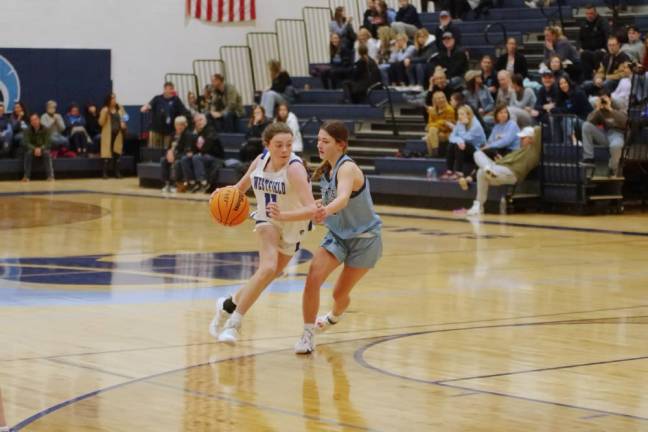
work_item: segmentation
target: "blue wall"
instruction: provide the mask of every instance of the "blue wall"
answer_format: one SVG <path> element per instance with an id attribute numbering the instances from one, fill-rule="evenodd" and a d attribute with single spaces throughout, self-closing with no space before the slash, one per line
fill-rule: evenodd
<path id="1" fill-rule="evenodd" d="M 58 102 L 59 112 L 64 113 L 70 103 L 75 102 L 83 106 L 89 102 L 101 105 L 105 96 L 112 90 L 111 71 L 111 50 L 81 49 L 26 49 L 0 48 L 0 55 L 10 62 L 16 71 L 20 81 L 21 93 L 20 98 L 26 103 L 29 110 L 43 113 L 46 101 L 52 99 Z M 10 77 L 0 75 L 0 80 L 8 80 Z M 10 110 L 13 105 L 12 101 L 7 104 Z"/>

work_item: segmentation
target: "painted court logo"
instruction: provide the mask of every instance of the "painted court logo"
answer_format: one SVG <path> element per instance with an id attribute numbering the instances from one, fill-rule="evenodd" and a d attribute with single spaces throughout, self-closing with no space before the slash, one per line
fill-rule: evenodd
<path id="1" fill-rule="evenodd" d="M 20 100 L 20 95 L 21 89 L 19 77 L 13 65 L 4 57 L 0 55 L 0 102 L 3 102 L 9 112 L 13 110 L 13 106 L 16 101 Z"/>

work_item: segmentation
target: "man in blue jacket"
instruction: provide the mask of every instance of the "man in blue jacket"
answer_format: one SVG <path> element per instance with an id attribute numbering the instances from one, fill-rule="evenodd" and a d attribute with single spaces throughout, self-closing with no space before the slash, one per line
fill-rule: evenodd
<path id="1" fill-rule="evenodd" d="M 410 4 L 409 0 L 399 0 L 399 9 L 396 15 L 396 20 L 392 23 L 392 27 L 396 33 L 406 33 L 409 38 L 413 38 L 416 30 L 422 27 L 417 9 L 414 5 Z"/>

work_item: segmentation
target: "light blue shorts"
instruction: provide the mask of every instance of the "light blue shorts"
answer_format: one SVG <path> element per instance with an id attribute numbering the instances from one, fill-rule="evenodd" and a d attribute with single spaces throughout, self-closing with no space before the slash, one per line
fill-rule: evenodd
<path id="1" fill-rule="evenodd" d="M 321 244 L 322 247 L 329 252 L 340 262 L 352 268 L 373 268 L 382 256 L 382 242 L 381 233 L 378 231 L 367 237 L 359 237 L 345 240 L 338 237 L 329 231 L 324 238 Z"/>

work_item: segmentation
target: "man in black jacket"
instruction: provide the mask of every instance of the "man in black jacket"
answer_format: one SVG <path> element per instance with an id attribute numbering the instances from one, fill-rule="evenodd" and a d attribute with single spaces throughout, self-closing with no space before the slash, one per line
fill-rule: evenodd
<path id="1" fill-rule="evenodd" d="M 583 76 L 584 80 L 591 80 L 593 75 L 594 70 L 601 61 L 606 49 L 606 45 L 610 30 L 606 19 L 599 15 L 596 9 L 593 5 L 589 4 L 585 6 L 585 21 L 581 22 L 579 36 L 581 51 L 581 61 L 583 68 Z"/>
<path id="2" fill-rule="evenodd" d="M 399 9 L 396 15 L 395 21 L 392 23 L 392 27 L 397 33 L 406 33 L 409 38 L 413 38 L 416 30 L 422 27 L 418 12 L 414 5 L 410 4 L 409 0 L 399 0 Z"/>
<path id="3" fill-rule="evenodd" d="M 453 34 L 456 44 L 459 45 L 461 44 L 461 32 L 458 26 L 453 23 L 449 11 L 444 10 L 439 13 L 439 24 L 435 31 L 435 42 L 439 51 L 444 50 L 443 41 L 443 36 L 447 31 Z"/>
<path id="4" fill-rule="evenodd" d="M 207 191 L 210 185 L 207 180 L 208 172 L 211 177 L 214 170 L 224 166 L 225 153 L 217 133 L 213 127 L 207 123 L 206 115 L 197 113 L 194 117 L 196 136 L 195 147 L 194 145 L 195 152 L 190 157 L 184 156 L 181 161 L 185 178 L 189 191 L 193 193 L 201 191 Z"/>
<path id="5" fill-rule="evenodd" d="M 165 155 L 160 159 L 162 170 L 162 179 L 165 185 L 161 192 L 175 192 L 175 187 L 172 186 L 171 179 L 175 182 L 181 181 L 183 177 L 181 163 L 183 156 L 194 151 L 195 143 L 195 136 L 188 127 L 188 119 L 184 116 L 177 116 L 174 122 L 175 134 L 172 144 L 168 147 Z"/>
<path id="6" fill-rule="evenodd" d="M 161 148 L 165 148 L 170 145 L 174 132 L 174 122 L 175 118 L 181 115 L 186 115 L 187 110 L 175 91 L 174 84 L 170 82 L 165 82 L 164 87 L 163 94 L 155 96 L 149 103 L 142 106 L 141 113 L 151 112 L 152 116 L 149 138 L 149 147 Z"/>
<path id="7" fill-rule="evenodd" d="M 467 57 L 463 49 L 457 47 L 454 36 L 451 32 L 447 32 L 442 35 L 443 48 L 439 53 L 437 64 L 443 68 L 444 68 L 447 76 L 450 81 L 450 86 L 454 88 L 458 87 L 463 81 L 463 77 L 469 66 Z"/>
<path id="8" fill-rule="evenodd" d="M 547 123 L 549 120 L 549 115 L 554 112 L 558 101 L 558 89 L 553 72 L 546 68 L 540 70 L 543 87 L 538 92 L 536 103 L 532 112 L 532 116 L 540 123 Z"/>

